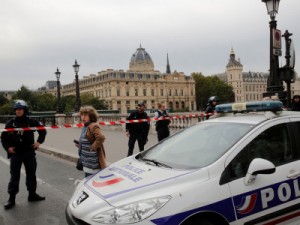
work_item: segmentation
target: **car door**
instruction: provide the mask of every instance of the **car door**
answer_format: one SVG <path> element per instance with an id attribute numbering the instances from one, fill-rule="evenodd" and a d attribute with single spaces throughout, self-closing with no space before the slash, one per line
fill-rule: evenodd
<path id="1" fill-rule="evenodd" d="M 221 183 L 228 184 L 232 197 L 233 204 L 236 212 L 237 224 L 275 224 L 279 223 L 286 224 L 299 224 L 300 220 L 300 213 L 299 209 L 300 199 L 300 188 L 299 175 L 296 171 L 300 171 L 299 155 L 295 154 L 296 148 L 295 142 L 291 130 L 290 120 L 281 118 L 266 123 L 256 128 L 240 148 L 235 151 L 235 156 L 229 157 L 226 162 L 226 168 L 222 176 Z M 249 171 L 250 166 L 257 169 L 253 173 L 252 180 L 247 179 L 250 175 L 246 176 Z M 260 164 L 254 166 L 253 160 L 258 158 L 263 159 Z M 263 171 L 260 167 L 265 168 Z M 274 168 L 275 172 L 271 170 Z"/>

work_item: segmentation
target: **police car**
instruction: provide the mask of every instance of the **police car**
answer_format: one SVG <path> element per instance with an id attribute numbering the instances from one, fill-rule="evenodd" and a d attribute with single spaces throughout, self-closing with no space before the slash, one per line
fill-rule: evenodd
<path id="1" fill-rule="evenodd" d="M 263 101 L 240 104 L 223 104 L 216 107 L 216 115 L 207 120 L 183 130 L 143 152 L 116 162 L 93 176 L 87 178 L 80 183 L 68 204 L 66 210 L 66 218 L 69 225 L 133 224 L 138 225 L 192 225 L 263 224 L 267 225 L 280 224 L 300 224 L 300 112 L 282 111 L 282 103 L 278 101 Z"/>

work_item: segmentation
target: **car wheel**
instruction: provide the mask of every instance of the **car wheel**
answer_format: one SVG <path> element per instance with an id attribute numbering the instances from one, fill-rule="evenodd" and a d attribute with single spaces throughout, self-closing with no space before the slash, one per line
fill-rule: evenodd
<path id="1" fill-rule="evenodd" d="M 190 225 L 218 225 L 208 220 L 204 219 L 198 219 L 195 221 L 190 221 L 192 222 L 188 224 Z"/>

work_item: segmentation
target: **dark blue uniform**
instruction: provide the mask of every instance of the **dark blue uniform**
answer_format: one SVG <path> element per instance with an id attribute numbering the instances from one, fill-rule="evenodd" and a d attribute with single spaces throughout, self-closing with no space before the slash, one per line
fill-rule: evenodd
<path id="1" fill-rule="evenodd" d="M 36 176 L 36 172 L 37 164 L 35 154 L 36 156 L 35 150 L 32 146 L 34 143 L 34 131 L 14 131 L 10 132 L 2 132 L 1 137 L 2 145 L 7 152 L 9 147 L 15 147 L 15 154 L 8 154 L 8 158 L 10 158 L 10 168 L 11 178 L 8 187 L 8 192 L 11 196 L 15 196 L 19 192 L 19 188 L 20 174 L 22 164 L 24 164 L 25 169 L 26 173 L 26 184 L 29 195 L 32 194 L 34 195 L 36 190 L 37 185 Z M 37 120 L 31 119 L 26 116 L 17 117 L 7 122 L 5 128 L 17 128 L 36 127 L 41 125 Z M 38 137 L 37 142 L 42 143 L 44 142 L 46 134 L 46 130 L 38 130 Z"/>
<path id="2" fill-rule="evenodd" d="M 169 137 L 170 133 L 168 125 L 170 124 L 170 120 L 169 119 L 166 119 L 162 120 L 158 120 L 156 123 L 156 129 L 157 133 L 158 141 L 160 141 L 168 137 Z M 162 117 L 169 117 L 166 111 L 161 112 L 161 111 L 158 110 L 157 113 L 157 118 Z"/>
<path id="3" fill-rule="evenodd" d="M 129 147 L 127 156 L 129 156 L 133 154 L 134 146 L 137 139 L 138 142 L 139 150 L 142 151 L 144 150 L 144 146 L 147 142 L 150 125 L 149 121 L 145 121 L 147 122 L 130 123 L 126 123 L 126 131 L 128 131 L 130 135 L 129 137 L 128 146 Z M 139 112 L 138 110 L 133 112 L 127 118 L 127 120 L 129 120 L 148 119 L 150 119 L 149 118 L 146 112 Z"/>

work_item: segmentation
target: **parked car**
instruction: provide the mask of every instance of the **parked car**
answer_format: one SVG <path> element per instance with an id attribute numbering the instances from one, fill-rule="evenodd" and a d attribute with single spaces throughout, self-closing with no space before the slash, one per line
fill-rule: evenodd
<path id="1" fill-rule="evenodd" d="M 216 107 L 216 115 L 207 120 L 185 129 L 144 151 L 133 156 L 125 158 L 112 164 L 95 175 L 85 179 L 77 186 L 76 190 L 66 208 L 66 218 L 69 225 L 129 224 L 142 225 L 190 225 L 265 224 L 300 224 L 300 112 L 282 111 L 282 103 L 278 101 L 263 101 L 249 103 L 221 104 Z"/>

